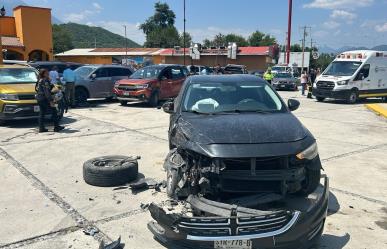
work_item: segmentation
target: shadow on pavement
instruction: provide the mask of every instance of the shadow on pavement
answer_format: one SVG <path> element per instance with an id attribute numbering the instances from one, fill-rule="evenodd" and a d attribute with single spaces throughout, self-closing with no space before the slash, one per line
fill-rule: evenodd
<path id="1" fill-rule="evenodd" d="M 340 202 L 339 204 L 338 200 L 335 195 L 331 192 L 329 194 L 328 212 L 328 216 L 332 215 L 336 213 L 340 210 Z"/>
<path id="2" fill-rule="evenodd" d="M 330 249 L 342 249 L 348 243 L 350 239 L 350 235 L 347 233 L 343 236 L 338 236 L 327 234 L 323 234 L 321 239 L 320 244 L 318 248 L 321 249 L 325 248 Z"/>

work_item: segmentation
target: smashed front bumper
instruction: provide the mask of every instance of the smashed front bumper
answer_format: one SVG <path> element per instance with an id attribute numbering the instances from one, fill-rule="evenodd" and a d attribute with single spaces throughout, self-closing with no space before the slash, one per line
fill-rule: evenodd
<path id="1" fill-rule="evenodd" d="M 164 244 L 180 245 L 186 248 L 214 248 L 214 244 L 218 241 L 237 240 L 250 240 L 253 248 L 303 248 L 307 246 L 320 236 L 323 229 L 328 207 L 329 185 L 328 177 L 324 177 L 321 185 L 310 195 L 306 198 L 296 197 L 289 197 L 282 201 L 281 207 L 264 211 L 263 210 L 253 209 L 211 201 L 197 197 L 191 198 L 188 202 L 197 209 L 212 213 L 212 215 L 195 215 L 191 216 L 181 213 L 172 213 L 166 212 L 163 208 L 152 203 L 149 208 L 152 217 L 155 221 L 148 222 L 148 227 L 157 239 Z"/>

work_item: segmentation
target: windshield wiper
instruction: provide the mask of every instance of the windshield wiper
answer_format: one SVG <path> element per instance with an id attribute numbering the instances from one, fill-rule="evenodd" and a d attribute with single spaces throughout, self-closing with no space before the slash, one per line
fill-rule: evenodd
<path id="1" fill-rule="evenodd" d="M 215 112 L 218 113 L 260 113 L 264 114 L 271 113 L 270 111 L 260 110 L 244 110 L 234 109 L 236 110 L 231 110 L 219 112 Z"/>
<path id="2" fill-rule="evenodd" d="M 185 112 L 197 114 L 206 115 L 214 114 L 212 113 L 207 113 L 199 112 L 195 110 L 185 110 L 187 111 L 182 111 Z"/>

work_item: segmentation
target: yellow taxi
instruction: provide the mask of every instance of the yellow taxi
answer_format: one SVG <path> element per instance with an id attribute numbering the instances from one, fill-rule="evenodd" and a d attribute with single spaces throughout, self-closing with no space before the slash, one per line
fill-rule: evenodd
<path id="1" fill-rule="evenodd" d="M 37 80 L 37 70 L 31 67 L 22 65 L 0 65 L 0 124 L 8 120 L 13 120 L 35 118 L 39 115 L 39 107 L 35 98 L 35 87 Z"/>

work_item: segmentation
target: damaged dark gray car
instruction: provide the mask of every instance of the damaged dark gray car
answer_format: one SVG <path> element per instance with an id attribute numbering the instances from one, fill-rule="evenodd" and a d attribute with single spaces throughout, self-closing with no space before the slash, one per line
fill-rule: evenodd
<path id="1" fill-rule="evenodd" d="M 291 112 L 300 106 L 297 100 L 289 99 L 287 106 L 274 89 L 264 81 L 251 75 L 236 75 L 232 76 L 196 76 L 188 78 L 178 97 L 172 102 L 168 102 L 163 105 L 164 111 L 171 114 L 169 131 L 170 151 L 163 166 L 167 172 L 167 192 L 170 197 L 177 200 L 185 200 L 177 212 L 171 212 L 154 204 L 150 205 L 151 216 L 157 221 L 149 223 L 149 227 L 158 239 L 166 243 L 171 242 L 211 248 L 299 248 L 306 247 L 318 240 L 322 233 L 327 210 L 328 194 L 328 178 L 321 179 L 321 164 L 315 139 Z"/>

